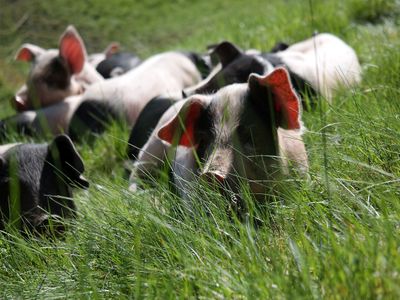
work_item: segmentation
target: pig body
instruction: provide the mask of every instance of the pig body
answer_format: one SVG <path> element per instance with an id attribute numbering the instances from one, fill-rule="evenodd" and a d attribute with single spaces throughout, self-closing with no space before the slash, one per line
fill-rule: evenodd
<path id="1" fill-rule="evenodd" d="M 289 174 L 289 164 L 302 175 L 308 172 L 308 161 L 305 146 L 302 140 L 302 127 L 299 100 L 292 87 L 287 71 L 279 67 L 267 76 L 262 77 L 255 74 L 249 77 L 249 84 L 234 84 L 223 88 L 213 95 L 195 95 L 185 100 L 175 103 L 162 117 L 148 141 L 140 152 L 131 175 L 131 191 L 136 189 L 136 178 L 145 178 L 156 173 L 168 157 L 172 162 L 172 169 L 175 183 L 183 195 L 188 194 L 187 186 L 199 176 L 216 181 L 230 189 L 235 193 L 239 193 L 240 181 L 245 179 L 256 198 L 262 199 L 271 187 L 268 183 L 284 174 Z"/>
<path id="2" fill-rule="evenodd" d="M 44 232 L 51 222 L 56 230 L 64 231 L 64 226 L 60 219 L 74 217 L 76 208 L 72 198 L 72 187 L 87 188 L 89 183 L 82 176 L 84 169 L 83 162 L 71 141 L 67 136 L 58 136 L 49 144 L 12 144 L 0 146 L 0 230 L 4 230 L 8 226 L 22 230 L 32 230 L 36 232 Z"/>
<path id="3" fill-rule="evenodd" d="M 81 95 L 67 97 L 64 101 L 55 104 L 36 111 L 27 111 L 2 121 L 2 127 L 10 127 L 15 128 L 20 132 L 28 134 L 32 132 L 39 134 L 49 132 L 53 134 L 64 133 L 69 133 L 76 124 L 83 125 L 76 130 L 78 135 L 84 130 L 97 132 L 102 131 L 107 120 L 112 119 L 121 119 L 126 121 L 130 126 L 134 125 L 140 112 L 153 97 L 160 95 L 170 96 L 180 94 L 182 89 L 192 85 L 201 80 L 201 75 L 193 61 L 185 54 L 177 52 L 167 52 L 150 57 L 138 67 L 120 76 L 93 84 Z"/>

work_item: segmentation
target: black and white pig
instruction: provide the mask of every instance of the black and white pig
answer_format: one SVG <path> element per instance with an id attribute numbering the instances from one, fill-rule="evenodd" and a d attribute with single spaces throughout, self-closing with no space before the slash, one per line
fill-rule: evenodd
<path id="1" fill-rule="evenodd" d="M 228 85 L 211 95 L 194 95 L 183 101 L 178 102 L 163 115 L 148 141 L 141 150 L 134 164 L 130 180 L 130 190 L 136 190 L 137 178 L 146 178 L 150 175 L 154 175 L 161 169 L 167 158 L 172 161 L 173 178 L 178 189 L 183 195 L 187 195 L 189 184 L 199 176 L 209 180 L 213 180 L 230 189 L 234 193 L 239 193 L 240 181 L 244 180 L 248 182 L 251 191 L 257 199 L 263 199 L 271 186 L 267 183 L 283 174 L 289 174 L 290 166 L 302 175 L 308 172 L 308 158 L 302 138 L 301 106 L 297 95 L 292 86 L 288 72 L 280 66 L 267 75 L 250 74 L 248 83 Z"/>
<path id="2" fill-rule="evenodd" d="M 54 138 L 50 144 L 9 144 L 0 146 L 0 231 L 9 227 L 24 231 L 27 230 L 42 233 L 47 231 L 49 225 L 54 225 L 55 231 L 64 231 L 62 219 L 75 217 L 76 209 L 72 196 L 72 188 L 88 188 L 89 184 L 82 174 L 84 170 L 83 162 L 70 139 L 63 134 Z"/>
<path id="3" fill-rule="evenodd" d="M 32 66 L 26 83 L 17 92 L 12 103 L 17 111 L 22 111 L 35 109 L 48 106 L 56 103 L 71 95 L 75 95 L 83 93 L 87 86 L 95 82 L 101 81 L 104 79 L 87 60 L 87 55 L 85 46 L 80 36 L 74 27 L 70 24 L 60 38 L 59 45 L 59 49 L 44 49 L 38 46 L 31 44 L 23 44 L 15 56 L 16 60 L 31 62 Z"/>
<path id="4" fill-rule="evenodd" d="M 213 71 L 206 79 L 195 86 L 185 90 L 183 94 L 188 95 L 216 91 L 223 86 L 234 83 L 245 83 L 250 73 L 265 74 L 271 72 L 275 67 L 285 66 L 289 72 L 294 86 L 298 93 L 312 95 L 318 92 L 330 102 L 336 89 L 342 86 L 353 87 L 361 81 L 361 68 L 355 51 L 341 39 L 331 34 L 323 33 L 289 46 L 281 44 L 268 53 L 263 53 L 256 51 L 250 51 L 244 52 L 230 42 L 223 42 L 215 47 L 214 52 L 221 63 L 220 68 Z"/>
<path id="5" fill-rule="evenodd" d="M 49 132 L 53 134 L 66 133 L 76 136 L 81 136 L 85 131 L 99 133 L 103 131 L 108 119 L 121 119 L 126 121 L 130 127 L 134 125 L 140 112 L 150 100 L 159 95 L 173 96 L 177 94 L 181 95 L 182 89 L 193 85 L 201 80 L 202 75 L 198 67 L 200 59 L 196 54 L 179 52 L 166 52 L 151 57 L 145 61 L 138 67 L 120 76 L 92 84 L 86 90 L 83 94 L 68 97 L 63 101 L 36 111 L 27 111 L 1 121 L 0 134 L 9 128 L 15 129 L 21 133 L 32 134 L 32 133 L 41 134 Z"/>
<path id="6" fill-rule="evenodd" d="M 89 63 L 93 65 L 100 74 L 106 79 L 114 77 L 119 76 L 136 67 L 141 63 L 141 59 L 136 55 L 132 53 L 126 52 L 121 52 L 119 49 L 119 43 L 113 42 L 101 53 L 97 53 L 89 55 L 88 59 Z"/>

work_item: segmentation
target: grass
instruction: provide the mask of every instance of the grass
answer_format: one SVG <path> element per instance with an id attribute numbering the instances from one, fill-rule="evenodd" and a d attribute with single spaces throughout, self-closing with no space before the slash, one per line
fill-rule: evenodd
<path id="1" fill-rule="evenodd" d="M 188 1 L 138 1 L 118 0 L 76 1 L 0 0 L 0 118 L 12 114 L 7 101 L 26 76 L 28 66 L 11 60 L 15 51 L 24 42 L 36 43 L 45 47 L 55 47 L 60 34 L 69 23 L 75 24 L 86 42 L 89 52 L 101 50 L 113 39 L 144 57 L 169 49 L 189 49 L 203 52 L 206 45 L 225 39 L 235 42 L 244 48 L 268 49 L 277 41 L 294 42 L 310 36 L 315 31 L 336 33 L 354 47 L 363 65 L 363 84 L 355 90 L 343 90 L 334 99 L 333 104 L 303 113 L 303 119 L 308 129 L 305 139 L 310 159 L 310 182 L 286 181 L 287 191 L 264 209 L 255 208 L 250 197 L 248 201 L 250 218 L 240 221 L 227 215 L 224 199 L 204 187 L 194 190 L 190 203 L 186 203 L 170 194 L 164 183 L 136 195 L 126 192 L 127 182 L 122 178 L 125 147 L 129 132 L 127 128 L 116 124 L 92 146 L 78 145 L 86 165 L 86 177 L 92 182 L 89 191 L 76 193 L 79 216 L 63 240 L 53 241 L 21 238 L 18 234 L 0 234 L 0 298 L 207 298 L 260 299 L 360 298 L 397 299 L 400 295 L 400 240 L 399 231 L 400 209 L 400 31 L 398 1 L 360 0 L 336 1 L 312 1 L 312 12 L 308 1 Z M 262 226 L 254 226 L 253 215 L 264 221 Z"/>

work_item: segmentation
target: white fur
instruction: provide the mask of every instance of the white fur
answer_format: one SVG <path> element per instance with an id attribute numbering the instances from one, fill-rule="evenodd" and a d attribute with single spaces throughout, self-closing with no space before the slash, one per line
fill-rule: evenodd
<path id="1" fill-rule="evenodd" d="M 312 87 L 323 95 L 326 99 L 331 100 L 334 91 L 340 86 L 351 87 L 361 82 L 361 68 L 356 54 L 354 50 L 342 40 L 332 34 L 324 33 L 319 34 L 314 37 L 295 44 L 283 51 L 276 53 L 289 68 L 292 71 L 310 83 Z"/>

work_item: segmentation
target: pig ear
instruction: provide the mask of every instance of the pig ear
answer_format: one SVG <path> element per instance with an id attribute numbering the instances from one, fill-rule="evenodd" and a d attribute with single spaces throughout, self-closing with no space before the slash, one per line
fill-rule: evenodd
<path id="1" fill-rule="evenodd" d="M 81 175 L 84 171 L 84 164 L 82 159 L 78 153 L 73 143 L 69 137 L 65 135 L 56 136 L 49 146 L 49 151 L 55 161 L 58 159 L 61 165 L 62 170 L 61 170 L 66 177 L 79 187 L 83 188 L 85 189 L 89 187 L 89 182 Z"/>
<path id="2" fill-rule="evenodd" d="M 105 54 L 106 58 L 108 58 L 119 51 L 120 49 L 120 44 L 117 42 L 111 42 L 103 52 Z"/>
<path id="3" fill-rule="evenodd" d="M 83 68 L 87 56 L 85 47 L 82 39 L 78 33 L 74 26 L 70 25 L 63 34 L 60 39 L 59 48 L 61 58 L 62 56 L 67 62 L 69 67 L 73 74 L 77 74 L 81 72 Z"/>
<path id="4" fill-rule="evenodd" d="M 300 100 L 293 88 L 288 71 L 284 67 L 279 67 L 267 75 L 263 75 L 251 74 L 249 78 L 249 85 L 251 90 L 253 84 L 257 84 L 269 88 L 265 90 L 268 94 L 268 90 L 272 93 L 273 103 L 277 125 L 285 129 L 301 129 L 300 113 Z"/>
<path id="5" fill-rule="evenodd" d="M 32 61 L 38 56 L 44 53 L 45 51 L 44 49 L 38 46 L 32 44 L 26 43 L 21 46 L 17 52 L 15 56 L 15 60 L 30 62 Z"/>
<path id="6" fill-rule="evenodd" d="M 242 51 L 237 47 L 233 44 L 227 41 L 225 41 L 215 46 L 210 55 L 213 61 L 214 60 L 216 56 L 221 63 L 223 67 L 224 67 L 229 64 L 235 59 L 242 54 Z"/>
<path id="7" fill-rule="evenodd" d="M 206 106 L 205 102 L 199 99 L 192 98 L 185 103 L 177 114 L 169 121 L 163 126 L 159 130 L 157 134 L 160 139 L 170 144 L 174 145 L 178 145 L 188 147 L 197 147 L 197 142 L 195 139 L 195 132 L 194 132 L 196 125 L 204 110 Z"/>

